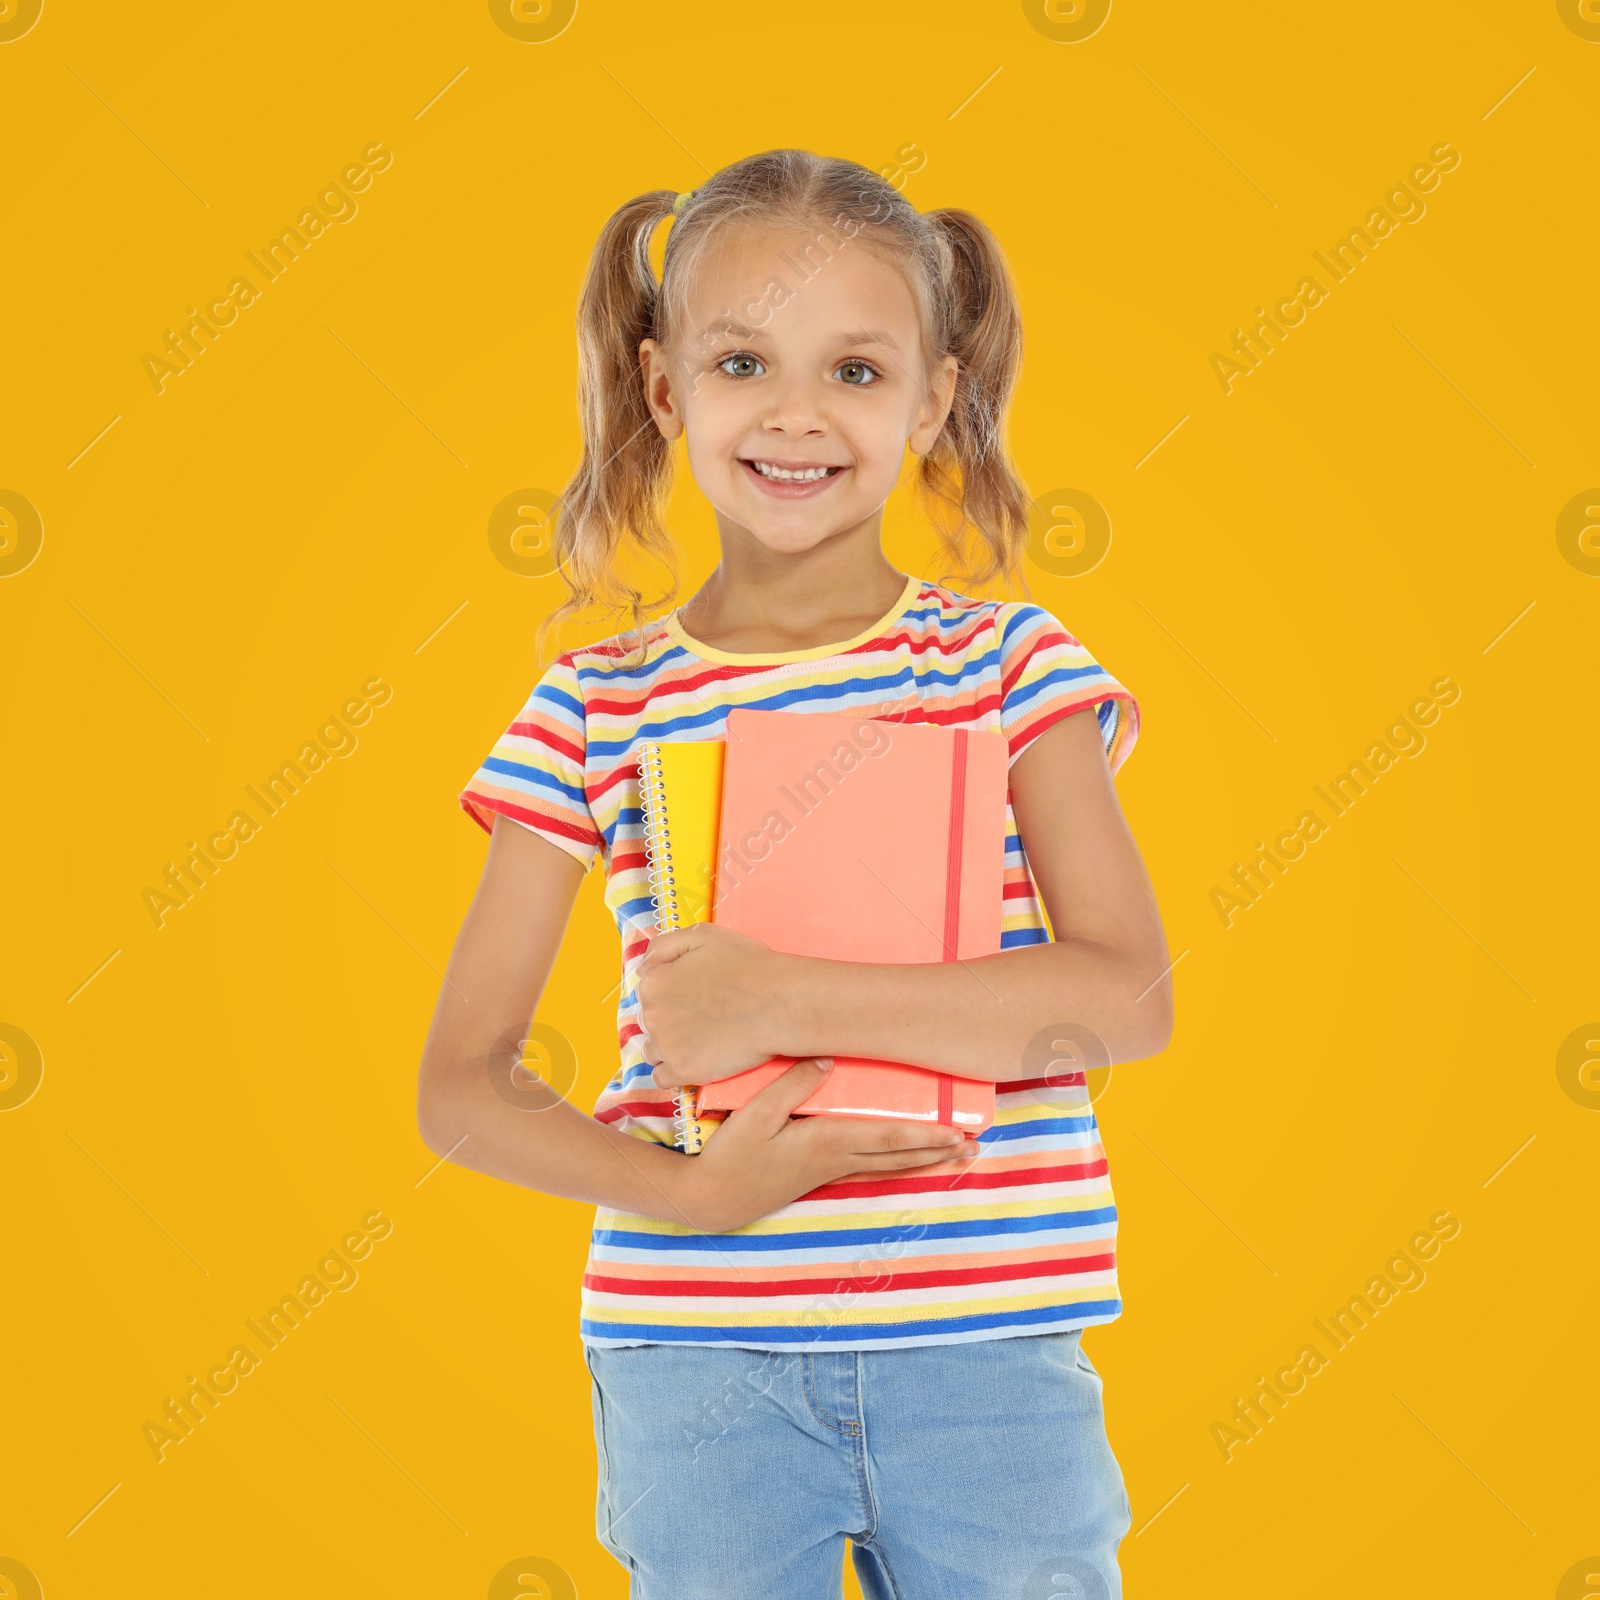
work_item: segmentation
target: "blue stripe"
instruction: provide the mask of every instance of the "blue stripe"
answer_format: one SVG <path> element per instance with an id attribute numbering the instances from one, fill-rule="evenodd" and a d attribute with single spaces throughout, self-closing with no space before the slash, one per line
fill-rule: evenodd
<path id="1" fill-rule="evenodd" d="M 523 708 L 523 713 L 537 704 L 555 708 L 574 724 L 580 738 L 584 720 L 584 707 L 582 699 L 574 696 L 547 679 L 536 686 Z M 524 715 L 520 714 L 516 720 L 527 720 Z"/>
<path id="2" fill-rule="evenodd" d="M 639 1324 L 607 1323 L 580 1318 L 580 1332 L 598 1338 L 636 1338 L 667 1342 L 703 1342 L 744 1338 L 786 1339 L 838 1343 L 877 1335 L 884 1338 L 933 1337 L 983 1329 L 1030 1326 L 1045 1322 L 1067 1322 L 1068 1328 L 1079 1325 L 1070 1319 L 1109 1319 L 1120 1314 L 1122 1305 L 1120 1298 L 991 1313 L 977 1316 L 899 1322 L 892 1324 L 849 1324 L 833 1327 L 764 1324 L 759 1326 L 689 1327 L 673 1324 Z"/>
<path id="3" fill-rule="evenodd" d="M 753 1235 L 740 1233 L 661 1235 L 595 1226 L 592 1237 L 596 1245 L 646 1250 L 698 1250 L 717 1253 L 742 1251 L 760 1253 L 838 1245 L 901 1243 L 897 1230 L 877 1228 L 822 1229 L 796 1233 Z M 919 1224 L 919 1238 L 970 1238 L 1003 1234 L 1077 1230 L 1116 1222 L 1117 1208 L 1111 1206 L 1078 1212 L 994 1219 L 967 1218 L 946 1222 Z"/>
<path id="4" fill-rule="evenodd" d="M 933 690 L 944 689 L 953 693 L 964 687 L 968 679 L 993 677 L 1000 659 L 997 651 L 976 659 L 959 669 L 943 673 L 936 668 L 908 665 L 895 672 L 848 679 L 834 684 L 811 684 L 777 691 L 762 697 L 681 715 L 642 721 L 624 739 L 600 739 L 591 728 L 587 749 L 593 763 L 612 762 L 631 753 L 637 740 L 668 740 L 685 733 L 725 735 L 726 714 L 729 709 L 780 710 L 811 703 L 838 709 L 839 703 L 855 698 L 864 703 L 878 703 L 892 690 L 902 689 L 913 682 L 929 699 Z M 1041 680 L 1041 684 L 1071 678 L 1104 674 L 1098 665 L 1077 669 L 1061 669 Z M 1030 699 L 1038 686 L 1012 693 Z"/>
<path id="5" fill-rule="evenodd" d="M 639 666 L 598 662 L 576 665 L 573 669 L 581 686 L 591 686 L 602 695 L 613 685 L 638 686 L 663 675 L 666 669 L 682 664 L 699 663 L 715 665 L 676 642 Z M 998 613 L 1006 603 L 990 601 L 957 610 L 947 616 L 940 601 L 935 598 L 921 604 L 914 603 L 897 617 L 894 626 L 910 628 L 920 624 L 924 632 L 935 627 L 941 636 L 980 627 L 988 614 Z M 753 670 L 760 671 L 773 664 L 751 663 Z M 1034 607 L 1038 615 L 1049 615 Z M 583 656 L 581 648 L 575 655 Z"/>
<path id="6" fill-rule="evenodd" d="M 890 690 L 910 685 L 915 678 L 909 665 L 895 672 L 848 679 L 835 684 L 813 684 L 782 689 L 757 698 L 693 714 L 642 721 L 628 737 L 611 741 L 591 737 L 587 750 L 596 764 L 627 754 L 638 740 L 661 740 L 683 731 L 723 730 L 728 709 L 779 710 L 808 703 L 827 704 L 858 696 L 874 701 L 884 699 Z"/>
<path id="7" fill-rule="evenodd" d="M 654 926 L 654 913 L 650 896 L 646 894 L 622 903 L 618 909 L 619 923 L 624 920 L 632 921 L 644 917 Z"/>
<path id="8" fill-rule="evenodd" d="M 1005 709 L 1008 714 L 1019 711 L 1048 690 L 1083 679 L 1096 678 L 1107 681 L 1107 675 L 1102 667 L 1094 663 L 1079 667 L 1058 667 L 1047 672 L 1031 683 L 1016 683 L 1006 695 Z"/>
<path id="9" fill-rule="evenodd" d="M 483 763 L 481 770 L 514 779 L 531 787 L 553 792 L 571 801 L 584 813 L 588 812 L 587 797 L 583 786 L 564 783 L 551 773 L 502 758 L 492 756 Z"/>
<path id="10" fill-rule="evenodd" d="M 608 685 L 641 682 L 658 675 L 675 662 L 696 660 L 681 646 L 674 645 L 638 666 L 629 667 L 621 663 L 598 663 L 587 666 L 579 665 L 575 669 L 580 686 L 592 685 L 603 694 Z"/>
<path id="11" fill-rule="evenodd" d="M 1023 1123 L 992 1126 L 983 1136 L 984 1141 L 1004 1142 L 1010 1140 L 1019 1140 L 1054 1134 L 1081 1134 L 1095 1130 L 1098 1126 L 1093 1113 L 1086 1116 L 1050 1118 Z M 1068 1150 L 1060 1153 L 1068 1155 L 1079 1153 Z"/>
<path id="12" fill-rule="evenodd" d="M 1046 627 L 1059 627 L 1056 619 L 1042 607 L 1030 602 L 1015 602 L 1013 612 L 1000 629 L 1001 647 L 1003 651 L 1018 632 L 1036 630 L 1042 625 Z"/>
<path id="13" fill-rule="evenodd" d="M 729 709 L 780 710 L 809 703 L 834 706 L 855 696 L 865 703 L 877 703 L 891 691 L 915 683 L 919 689 L 958 691 L 970 677 L 992 677 L 1000 659 L 996 650 L 949 672 L 909 664 L 892 673 L 876 672 L 870 676 L 859 676 L 831 684 L 812 684 L 782 689 L 762 697 L 684 715 L 641 721 L 626 738 L 607 740 L 591 735 L 587 749 L 596 763 L 629 754 L 636 740 L 663 740 L 685 732 L 704 733 L 711 729 L 724 734 L 726 715 Z"/>

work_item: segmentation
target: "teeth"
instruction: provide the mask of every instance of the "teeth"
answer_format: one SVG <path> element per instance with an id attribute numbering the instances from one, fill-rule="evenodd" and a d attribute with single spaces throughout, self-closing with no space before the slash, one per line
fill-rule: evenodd
<path id="1" fill-rule="evenodd" d="M 764 462 L 756 461 L 751 464 L 764 476 L 775 481 L 810 482 L 827 476 L 835 469 L 823 467 L 792 471 Z"/>

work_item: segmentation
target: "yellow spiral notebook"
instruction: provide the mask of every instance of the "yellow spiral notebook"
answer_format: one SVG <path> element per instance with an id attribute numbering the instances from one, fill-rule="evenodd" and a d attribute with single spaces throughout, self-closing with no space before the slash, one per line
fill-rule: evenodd
<path id="1" fill-rule="evenodd" d="M 685 743 L 646 742 L 640 746 L 640 796 L 649 887 L 657 933 L 712 920 L 715 858 L 718 840 L 725 742 L 720 740 Z M 700 1118 L 697 1087 L 685 1085 L 674 1092 L 674 1142 L 688 1154 L 697 1154 L 723 1117 Z"/>

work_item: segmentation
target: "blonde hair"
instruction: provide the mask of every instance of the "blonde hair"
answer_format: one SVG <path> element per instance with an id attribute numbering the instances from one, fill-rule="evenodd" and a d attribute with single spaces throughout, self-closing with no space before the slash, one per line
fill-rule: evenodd
<path id="1" fill-rule="evenodd" d="M 699 259 L 737 223 L 817 227 L 815 246 L 830 260 L 829 240 L 860 242 L 903 268 L 918 309 L 930 371 L 948 354 L 959 363 L 953 404 L 935 444 L 919 463 L 918 482 L 945 553 L 975 586 L 1012 575 L 1019 563 L 1027 532 L 1029 497 L 1004 448 L 1004 420 L 1021 359 L 1021 321 L 1016 296 L 999 242 L 977 216 L 953 208 L 920 213 L 882 177 L 857 163 L 794 148 L 755 154 L 722 169 L 685 197 L 672 190 L 650 191 L 623 204 L 606 221 L 593 252 L 578 304 L 578 395 L 583 447 L 579 467 L 556 500 L 553 548 L 570 595 L 539 627 L 540 652 L 549 629 L 594 604 L 628 614 L 642 647 L 646 612 L 666 606 L 676 595 L 675 547 L 662 515 L 672 476 L 671 451 L 649 411 L 638 345 L 648 337 L 670 345 Z M 620 556 L 659 560 L 672 580 L 665 594 L 647 603 L 638 585 L 618 569 Z M 671 216 L 659 285 L 648 254 L 655 228 Z"/>

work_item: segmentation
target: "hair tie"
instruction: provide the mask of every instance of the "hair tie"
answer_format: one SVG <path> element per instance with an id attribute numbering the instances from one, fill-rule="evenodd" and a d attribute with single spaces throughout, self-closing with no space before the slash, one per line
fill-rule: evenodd
<path id="1" fill-rule="evenodd" d="M 692 196 L 693 191 L 687 191 L 677 194 L 672 207 L 672 216 L 678 216 L 682 209 Z"/>

